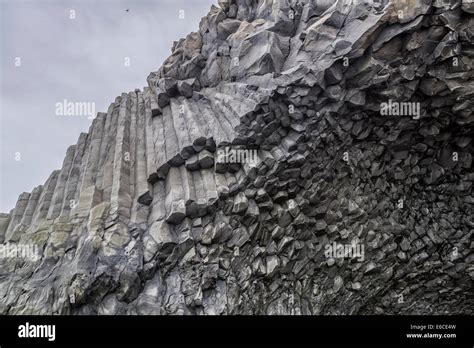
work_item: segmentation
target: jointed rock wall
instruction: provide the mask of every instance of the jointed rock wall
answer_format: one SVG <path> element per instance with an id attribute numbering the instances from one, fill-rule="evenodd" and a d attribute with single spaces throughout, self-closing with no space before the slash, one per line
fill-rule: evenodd
<path id="1" fill-rule="evenodd" d="M 436 1 L 414 0 L 398 1 L 220 0 L 201 21 L 199 31 L 177 41 L 162 67 L 148 76 L 148 87 L 118 96 L 106 113 L 98 113 L 87 134 L 80 134 L 77 144 L 68 148 L 62 168 L 53 172 L 45 184 L 21 195 L 13 211 L 0 215 L 0 240 L 6 245 L 35 245 L 39 251 L 38 259 L 0 257 L 0 314 L 340 314 L 401 313 L 405 314 L 472 313 L 473 238 L 473 109 L 474 3 L 469 0 Z M 217 161 L 218 155 L 227 150 L 257 151 L 257 161 Z M 353 246 L 364 253 L 358 257 L 327 252 L 330 245 Z"/>

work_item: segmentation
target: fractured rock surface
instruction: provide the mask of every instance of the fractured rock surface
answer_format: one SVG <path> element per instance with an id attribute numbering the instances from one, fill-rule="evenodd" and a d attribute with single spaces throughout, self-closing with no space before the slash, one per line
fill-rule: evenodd
<path id="1" fill-rule="evenodd" d="M 77 144 L 68 148 L 61 170 L 54 171 L 45 183 L 29 193 L 22 193 L 10 214 L 0 214 L 0 246 L 34 245 L 39 257 L 0 257 L 0 314 L 364 314 L 375 313 L 412 314 L 473 313 L 472 293 L 474 272 L 473 239 L 473 105 L 474 10 L 472 1 L 404 0 L 391 1 L 221 0 L 200 23 L 199 30 L 174 43 L 171 55 L 159 70 L 148 75 L 148 87 L 119 95 L 106 112 L 97 114 L 88 133 L 80 134 Z M 229 147 L 257 153 L 253 161 L 219 160 L 219 152 Z M 331 245 L 353 246 L 360 254 L 326 253 Z"/>

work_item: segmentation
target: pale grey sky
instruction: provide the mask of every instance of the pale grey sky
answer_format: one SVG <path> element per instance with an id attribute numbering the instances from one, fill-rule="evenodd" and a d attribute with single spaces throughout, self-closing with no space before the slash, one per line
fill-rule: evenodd
<path id="1" fill-rule="evenodd" d="M 19 194 L 24 191 L 31 192 L 32 188 L 44 182 L 52 171 L 61 167 L 67 147 L 76 143 L 80 132 L 86 132 L 91 122 L 86 116 L 56 116 L 55 104 L 63 101 L 95 103 L 96 111 L 107 111 L 108 105 L 121 93 L 144 87 L 149 72 L 157 70 L 169 55 L 173 42 L 193 31 L 197 31 L 200 20 L 218 0 L 5 0 L 0 0 L 0 104 L 0 211 L 7 212 L 14 207 Z M 126 67 L 125 60 L 128 56 L 130 65 Z"/>

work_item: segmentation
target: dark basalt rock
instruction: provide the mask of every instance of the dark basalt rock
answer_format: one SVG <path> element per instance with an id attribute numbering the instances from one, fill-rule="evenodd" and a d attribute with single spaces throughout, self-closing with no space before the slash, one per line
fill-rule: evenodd
<path id="1" fill-rule="evenodd" d="M 473 142 L 473 1 L 451 1 L 447 8 L 438 1 L 383 1 L 377 3 L 297 0 L 288 6 L 286 1 L 221 0 L 200 23 L 200 29 L 175 43 L 172 55 L 147 80 L 149 86 L 120 96 L 93 121 L 89 133 L 80 135 L 78 143 L 68 149 L 62 168 L 52 173 L 44 185 L 20 196 L 14 210 L 0 216 L 0 247 L 34 245 L 38 258 L 0 257 L 0 314 L 412 314 L 473 313 L 472 301 L 473 172 L 472 162 Z M 246 155 L 237 159 L 227 154 L 223 162 L 217 157 L 225 149 Z"/>

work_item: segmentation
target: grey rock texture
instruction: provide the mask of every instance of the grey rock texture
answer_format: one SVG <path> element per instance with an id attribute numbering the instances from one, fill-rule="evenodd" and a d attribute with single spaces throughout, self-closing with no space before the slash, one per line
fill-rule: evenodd
<path id="1" fill-rule="evenodd" d="M 473 180 L 473 104 L 474 10 L 472 1 L 404 0 L 391 1 L 221 0 L 200 23 L 199 30 L 174 43 L 171 55 L 159 70 L 148 75 L 148 87 L 118 96 L 106 113 L 99 113 L 87 133 L 68 149 L 62 168 L 52 173 L 45 184 L 21 195 L 13 211 L 0 217 L 0 245 L 36 245 L 40 258 L 0 257 L 0 314 L 412 314 L 473 313 Z M 218 152 L 228 147 L 257 152 L 256 161 L 218 160 Z M 325 253 L 330 245 L 359 246 L 359 255 Z"/>

